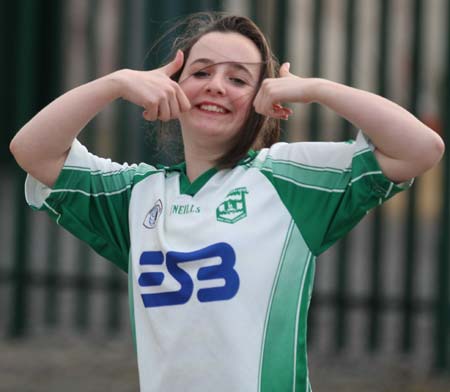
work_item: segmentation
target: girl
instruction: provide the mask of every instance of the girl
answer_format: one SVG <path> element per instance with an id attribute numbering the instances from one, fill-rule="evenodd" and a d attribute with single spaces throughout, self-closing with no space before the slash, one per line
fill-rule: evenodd
<path id="1" fill-rule="evenodd" d="M 247 17 L 216 15 L 195 15 L 187 21 L 186 34 L 175 41 L 173 61 L 153 71 L 120 70 L 81 86 L 59 97 L 34 117 L 16 135 L 9 146 L 19 165 L 29 173 L 26 184 L 26 199 L 33 208 L 46 211 L 55 220 L 128 273 L 131 318 L 138 359 L 141 390 L 146 391 L 309 391 L 306 346 L 307 313 L 313 284 L 315 257 L 348 232 L 368 211 L 409 186 L 412 178 L 435 166 L 445 150 L 441 138 L 404 109 L 379 96 L 320 78 L 302 78 L 290 73 L 288 62 L 278 69 L 262 32 Z M 178 119 L 181 127 L 186 162 L 170 167 L 118 164 L 91 154 L 75 139 L 84 126 L 104 107 L 120 97 L 142 107 L 147 121 Z M 352 143 L 277 143 L 280 122 L 294 113 L 282 104 L 314 102 L 324 105 L 362 130 Z"/>

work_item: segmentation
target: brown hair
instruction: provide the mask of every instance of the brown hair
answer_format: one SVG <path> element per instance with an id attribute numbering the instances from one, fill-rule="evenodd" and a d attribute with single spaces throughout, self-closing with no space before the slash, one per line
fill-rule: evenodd
<path id="1" fill-rule="evenodd" d="M 193 14 L 183 20 L 170 29 L 167 35 L 181 28 L 184 29 L 173 42 L 169 60 L 174 57 L 177 50 L 182 50 L 186 61 L 192 48 L 199 39 L 210 32 L 234 32 L 245 36 L 255 44 L 261 54 L 262 64 L 260 75 L 255 95 L 263 79 L 277 77 L 279 69 L 279 63 L 274 56 L 264 35 L 255 23 L 246 17 L 217 13 L 208 12 Z M 255 112 L 254 108 L 251 104 L 247 119 L 233 141 L 230 149 L 215 163 L 222 168 L 234 166 L 244 157 L 251 148 L 258 149 L 270 146 L 279 140 L 280 134 L 280 120 L 266 117 Z M 171 77 L 175 80 L 178 80 L 184 68 Z M 164 133 L 164 124 L 161 128 Z"/>

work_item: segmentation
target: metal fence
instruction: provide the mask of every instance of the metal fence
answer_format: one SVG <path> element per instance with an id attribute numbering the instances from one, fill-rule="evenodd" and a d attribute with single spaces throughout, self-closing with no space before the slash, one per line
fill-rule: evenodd
<path id="1" fill-rule="evenodd" d="M 450 0 L 334 0 L 192 1 L 94 0 L 0 2 L 0 77 L 2 81 L 0 92 L 0 185 L 0 334 L 5 338 L 16 338 L 56 329 L 107 333 L 128 332 L 126 277 L 41 214 L 30 212 L 23 199 L 24 174 L 14 164 L 7 147 L 14 133 L 37 111 L 65 90 L 119 68 L 152 68 L 161 61 L 163 50 L 146 53 L 171 18 L 201 10 L 224 10 L 249 14 L 269 36 L 279 60 L 290 59 L 292 72 L 305 76 L 320 76 L 376 92 L 398 102 L 445 136 L 450 124 Z M 441 165 L 416 181 L 412 189 L 368 215 L 358 227 L 318 260 L 316 283 L 310 314 L 310 346 L 312 350 L 402 353 L 417 358 L 430 368 L 450 369 L 449 216 L 449 161 L 446 155 Z M 124 102 L 117 102 L 92 121 L 80 138 L 96 154 L 109 156 L 118 161 L 152 161 L 156 151 L 146 138 L 146 128 L 137 109 Z M 344 140 L 354 135 L 351 125 L 314 104 L 307 107 L 295 107 L 297 114 L 289 123 L 283 137 L 287 140 Z"/>

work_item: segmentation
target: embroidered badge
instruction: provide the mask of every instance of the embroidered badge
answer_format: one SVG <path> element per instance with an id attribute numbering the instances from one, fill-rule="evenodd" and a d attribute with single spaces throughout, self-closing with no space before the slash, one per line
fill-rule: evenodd
<path id="1" fill-rule="evenodd" d="M 226 197 L 224 202 L 219 205 L 216 210 L 216 215 L 217 221 L 227 223 L 233 224 L 246 217 L 247 215 L 246 200 L 245 195 L 248 194 L 246 187 L 239 187 L 229 192 Z"/>
<path id="2" fill-rule="evenodd" d="M 147 228 L 152 229 L 155 227 L 163 208 L 163 207 L 162 203 L 160 199 L 158 199 L 155 204 L 152 208 L 147 214 L 144 220 L 143 225 Z"/>

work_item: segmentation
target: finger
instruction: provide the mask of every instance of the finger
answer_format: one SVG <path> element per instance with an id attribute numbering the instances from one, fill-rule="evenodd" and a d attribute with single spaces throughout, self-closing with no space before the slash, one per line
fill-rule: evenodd
<path id="1" fill-rule="evenodd" d="M 265 116 L 273 117 L 273 115 L 278 112 L 272 107 L 272 106 L 271 102 L 266 99 L 262 98 L 261 98 L 258 103 L 259 104 L 255 105 L 255 110 L 256 112 Z"/>
<path id="2" fill-rule="evenodd" d="M 191 109 L 191 105 L 189 100 L 184 92 L 181 87 L 177 84 L 176 92 L 176 96 L 180 110 L 181 112 L 185 112 L 190 110 Z"/>
<path id="3" fill-rule="evenodd" d="M 276 119 L 287 120 L 292 113 L 285 112 L 279 111 L 277 112 L 273 112 L 268 116 Z"/>
<path id="4" fill-rule="evenodd" d="M 290 72 L 289 71 L 290 67 L 290 63 L 289 62 L 284 62 L 280 68 L 280 77 L 285 77 L 290 76 Z"/>
<path id="5" fill-rule="evenodd" d="M 272 106 L 273 110 L 277 113 L 287 114 L 289 115 L 293 114 L 293 110 L 287 107 L 285 107 L 279 104 L 273 104 Z"/>
<path id="6" fill-rule="evenodd" d="M 168 103 L 169 107 L 170 113 L 169 112 L 170 118 L 168 119 L 176 119 L 179 117 L 180 113 L 180 108 L 178 100 L 176 94 Z"/>
<path id="7" fill-rule="evenodd" d="M 178 118 L 180 113 L 180 108 L 177 95 L 180 89 L 179 85 L 175 82 L 171 82 L 170 88 L 167 92 L 166 99 L 163 101 L 161 101 L 161 105 L 160 119 L 163 121 L 169 121 L 167 120 Z M 166 118 L 166 108 L 168 108 L 168 118 Z M 164 101 L 164 106 L 163 104 Z"/>
<path id="8" fill-rule="evenodd" d="M 148 111 L 146 110 L 144 110 L 142 114 L 143 118 L 148 121 L 153 121 L 149 119 L 148 115 Z"/>
<path id="9" fill-rule="evenodd" d="M 259 113 L 266 116 L 271 116 L 275 110 L 273 104 L 281 106 L 277 101 L 279 101 L 272 96 L 272 91 L 271 87 L 274 80 L 270 79 L 265 79 L 261 85 L 255 98 L 254 101 L 255 110 Z"/>
<path id="10" fill-rule="evenodd" d="M 178 50 L 174 59 L 170 62 L 164 66 L 160 68 L 166 75 L 170 77 L 182 68 L 184 61 L 184 53 L 180 50 Z"/>
<path id="11" fill-rule="evenodd" d="M 156 120 L 158 117 L 158 106 L 156 105 L 152 105 L 144 110 L 143 115 L 144 119 L 148 121 L 156 121 Z"/>
<path id="12" fill-rule="evenodd" d="M 162 121 L 166 121 L 170 120 L 171 116 L 170 112 L 170 108 L 169 104 L 167 100 L 162 100 L 159 106 L 158 119 Z"/>
<path id="13" fill-rule="evenodd" d="M 260 106 L 261 101 L 261 97 L 262 93 L 261 94 L 261 89 L 259 89 L 255 96 L 254 100 L 253 101 L 253 105 L 255 109 L 256 112 L 260 114 L 264 114 L 262 113 L 261 112 L 261 104 Z"/>

